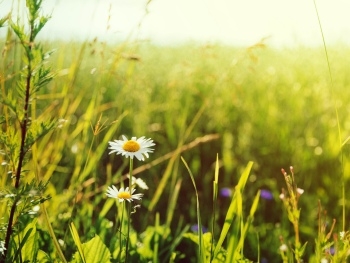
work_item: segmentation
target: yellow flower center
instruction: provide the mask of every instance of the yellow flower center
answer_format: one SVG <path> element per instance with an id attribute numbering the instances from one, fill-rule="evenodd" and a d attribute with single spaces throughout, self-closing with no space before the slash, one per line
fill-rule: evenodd
<path id="1" fill-rule="evenodd" d="M 130 199 L 131 197 L 130 193 L 128 192 L 119 192 L 117 196 L 119 199 Z"/>
<path id="2" fill-rule="evenodd" d="M 130 141 L 125 142 L 122 148 L 126 151 L 129 152 L 137 152 L 140 148 L 140 144 L 137 142 L 132 140 L 128 140 Z"/>

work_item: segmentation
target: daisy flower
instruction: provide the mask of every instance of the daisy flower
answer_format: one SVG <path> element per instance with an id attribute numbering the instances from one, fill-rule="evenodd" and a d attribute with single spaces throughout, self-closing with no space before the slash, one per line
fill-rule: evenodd
<path id="1" fill-rule="evenodd" d="M 151 139 L 147 139 L 143 136 L 139 138 L 133 137 L 129 140 L 126 136 L 122 135 L 123 140 L 118 140 L 110 141 L 109 144 L 110 145 L 109 149 L 113 150 L 108 154 L 114 153 L 114 152 L 118 155 L 120 154 L 128 158 L 129 156 L 132 160 L 134 156 L 140 161 L 144 161 L 145 157 L 149 157 L 148 153 L 152 153 L 154 149 L 150 148 L 150 147 L 155 145 Z"/>
<path id="2" fill-rule="evenodd" d="M 146 190 L 149 189 L 146 183 L 140 178 L 138 178 L 132 177 L 132 185 L 136 185 L 141 188 Z"/>
<path id="3" fill-rule="evenodd" d="M 143 194 L 139 193 L 140 194 L 133 194 L 136 189 L 132 189 L 131 193 L 128 186 L 124 189 L 123 187 L 118 190 L 115 186 L 112 185 L 111 187 L 108 187 L 106 195 L 109 197 L 118 199 L 120 201 L 118 202 L 123 202 L 125 200 L 129 202 L 133 201 L 134 200 L 141 200 Z"/>

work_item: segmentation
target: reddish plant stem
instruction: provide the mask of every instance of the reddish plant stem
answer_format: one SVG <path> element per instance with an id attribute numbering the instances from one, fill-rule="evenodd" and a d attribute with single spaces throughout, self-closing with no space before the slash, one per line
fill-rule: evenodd
<path id="1" fill-rule="evenodd" d="M 31 58 L 31 51 L 32 47 L 31 45 L 32 41 L 31 40 L 28 47 L 26 51 L 28 60 L 28 65 L 26 81 L 25 101 L 24 106 L 24 115 L 23 119 L 20 124 L 21 130 L 21 142 L 20 149 L 19 158 L 16 171 L 15 180 L 15 189 L 19 189 L 20 183 L 21 172 L 23 165 L 25 156 L 28 149 L 26 149 L 25 144 L 27 134 L 28 118 L 29 114 L 28 114 L 30 94 L 31 84 L 32 73 Z M 0 261 L 4 263 L 8 252 L 10 239 L 13 232 L 13 227 L 14 217 L 17 205 L 19 200 L 18 196 L 16 196 L 13 203 L 11 207 L 7 228 L 4 247 L 5 249 L 3 256 L 3 260 Z M 32 33 L 30 39 L 32 40 Z"/>

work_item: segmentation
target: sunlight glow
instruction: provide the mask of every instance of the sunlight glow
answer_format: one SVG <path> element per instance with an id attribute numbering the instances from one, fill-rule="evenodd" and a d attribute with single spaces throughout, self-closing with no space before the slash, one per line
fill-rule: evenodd
<path id="1" fill-rule="evenodd" d="M 321 45 L 322 43 L 313 0 L 263 0 L 247 0 L 238 2 L 227 0 L 153 0 L 147 5 L 148 0 L 77 0 L 73 1 L 61 0 L 46 0 L 44 12 L 53 16 L 41 34 L 42 38 L 61 38 L 67 40 L 77 38 L 82 40 L 97 37 L 102 40 L 117 41 L 128 39 L 145 39 L 160 44 L 174 44 L 192 40 L 206 42 L 220 42 L 237 45 L 251 45 L 266 37 L 268 44 L 280 46 L 303 45 Z M 320 0 L 316 1 L 327 43 L 350 43 L 350 19 L 347 13 L 350 8 L 350 1 L 342 0 Z M 0 1 L 0 16 L 9 13 L 11 1 Z"/>

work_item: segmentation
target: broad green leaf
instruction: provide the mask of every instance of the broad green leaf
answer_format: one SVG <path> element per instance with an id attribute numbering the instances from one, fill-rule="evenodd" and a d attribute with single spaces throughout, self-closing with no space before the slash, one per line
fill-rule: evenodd
<path id="1" fill-rule="evenodd" d="M 82 253 L 84 254 L 85 260 L 86 263 L 98 263 L 96 262 L 110 263 L 110 259 L 111 255 L 110 252 L 106 246 L 98 235 L 97 235 L 89 241 L 81 245 Z M 83 262 L 78 252 L 77 251 L 74 255 L 74 260 L 70 262 L 73 263 L 81 263 Z"/>
<path id="2" fill-rule="evenodd" d="M 36 238 L 36 221 L 38 220 L 34 220 L 26 226 L 25 229 L 13 238 L 16 244 L 17 250 L 15 255 L 15 259 L 16 258 L 20 257 L 24 263 L 26 261 L 31 262 L 35 262 L 38 249 L 38 246 Z"/>
<path id="3" fill-rule="evenodd" d="M 50 258 L 44 251 L 40 250 L 39 249 L 37 256 L 36 263 L 50 263 L 53 261 Z"/>

